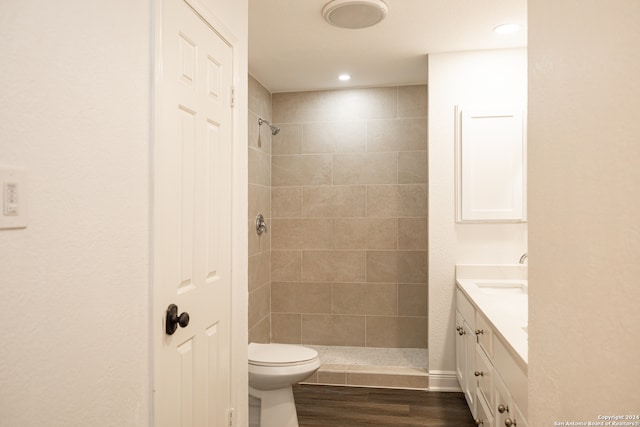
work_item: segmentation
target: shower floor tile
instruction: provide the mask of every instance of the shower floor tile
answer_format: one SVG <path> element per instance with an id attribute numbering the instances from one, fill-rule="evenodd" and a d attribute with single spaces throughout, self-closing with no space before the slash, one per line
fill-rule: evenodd
<path id="1" fill-rule="evenodd" d="M 313 348 L 319 353 L 322 364 L 347 365 L 361 365 L 374 366 L 397 367 L 409 367 L 426 369 L 428 362 L 428 349 L 402 348 L 384 348 L 362 347 L 332 346 L 326 346 L 308 345 L 307 347 Z"/>
<path id="2" fill-rule="evenodd" d="M 428 354 L 426 349 L 398 349 L 331 346 L 307 346 L 317 350 L 320 356 L 321 366 L 319 370 L 311 376 L 302 383 L 313 384 L 338 385 L 426 390 L 428 386 Z"/>

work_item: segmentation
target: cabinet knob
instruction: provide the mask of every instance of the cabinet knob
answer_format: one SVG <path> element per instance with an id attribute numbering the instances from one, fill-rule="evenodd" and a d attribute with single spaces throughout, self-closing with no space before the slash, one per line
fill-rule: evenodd
<path id="1" fill-rule="evenodd" d="M 516 426 L 517 425 L 515 420 L 511 420 L 510 418 L 507 418 L 504 423 L 506 427 Z"/>
<path id="2" fill-rule="evenodd" d="M 509 410 L 508 406 L 502 405 L 504 404 L 499 404 L 497 409 L 499 413 L 509 412 Z"/>
<path id="3" fill-rule="evenodd" d="M 476 419 L 474 420 L 476 425 L 479 426 L 484 424 L 484 421 L 479 419 Z"/>
<path id="4" fill-rule="evenodd" d="M 465 333 L 464 329 L 460 329 L 458 332 L 459 335 L 461 336 L 465 334 L 466 332 Z"/>
<path id="5" fill-rule="evenodd" d="M 479 335 L 484 333 L 485 332 L 481 329 L 476 329 L 475 332 L 476 335 Z"/>
<path id="6" fill-rule="evenodd" d="M 477 377 L 482 376 L 485 374 L 481 371 L 475 371 L 474 374 Z"/>
<path id="7" fill-rule="evenodd" d="M 456 332 L 457 330 L 458 332 L 463 328 L 461 326 L 457 326 L 456 328 Z"/>

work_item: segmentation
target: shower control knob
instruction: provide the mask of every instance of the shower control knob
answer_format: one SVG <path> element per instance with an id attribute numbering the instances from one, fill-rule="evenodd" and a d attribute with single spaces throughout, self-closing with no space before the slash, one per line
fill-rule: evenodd
<path id="1" fill-rule="evenodd" d="M 188 313 L 184 312 L 178 315 L 178 307 L 174 304 L 172 304 L 167 308 L 166 317 L 165 331 L 167 335 L 172 335 L 175 333 L 179 326 L 184 328 L 189 325 L 190 318 Z"/>

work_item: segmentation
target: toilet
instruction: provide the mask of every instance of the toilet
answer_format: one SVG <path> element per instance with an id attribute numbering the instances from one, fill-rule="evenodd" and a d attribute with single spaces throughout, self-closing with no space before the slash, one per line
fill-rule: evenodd
<path id="1" fill-rule="evenodd" d="M 286 344 L 268 344 L 250 343 L 248 349 L 248 362 L 250 409 L 250 425 L 264 427 L 299 427 L 292 389 L 292 385 L 306 378 L 315 372 L 321 366 L 317 351 L 302 346 Z M 254 419 L 259 416 L 259 420 Z"/>

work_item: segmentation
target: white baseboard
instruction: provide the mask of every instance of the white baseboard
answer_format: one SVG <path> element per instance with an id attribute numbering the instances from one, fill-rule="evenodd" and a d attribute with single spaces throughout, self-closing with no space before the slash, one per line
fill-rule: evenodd
<path id="1" fill-rule="evenodd" d="M 443 371 L 433 370 L 429 372 L 429 391 L 450 392 L 461 392 L 462 390 L 460 387 L 455 371 Z"/>

